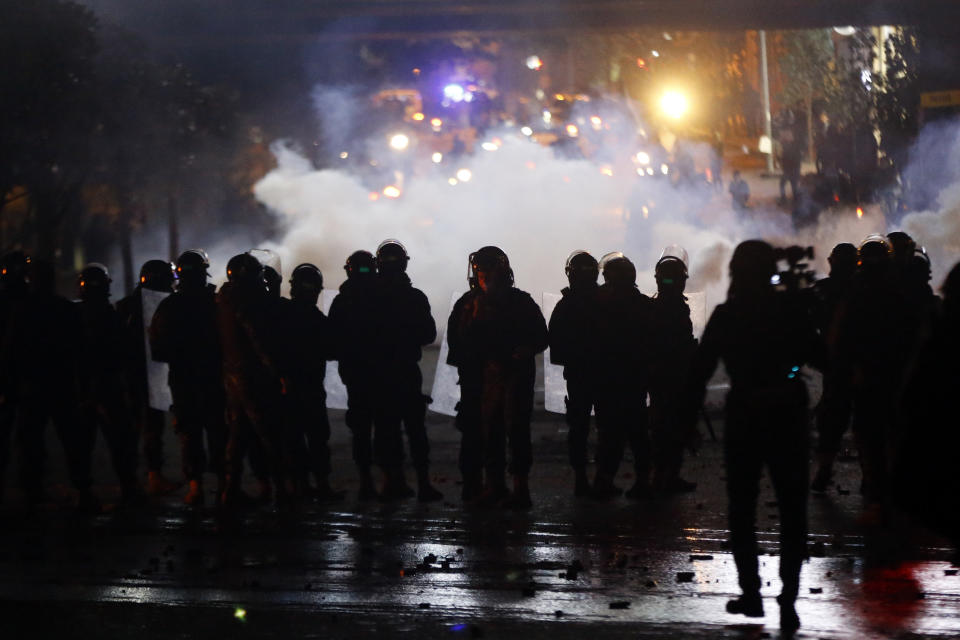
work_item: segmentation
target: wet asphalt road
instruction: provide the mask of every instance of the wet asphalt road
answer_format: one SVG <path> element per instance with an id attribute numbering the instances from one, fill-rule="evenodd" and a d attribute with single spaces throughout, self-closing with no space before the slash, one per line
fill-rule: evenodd
<path id="1" fill-rule="evenodd" d="M 726 548 L 725 496 L 719 446 L 707 440 L 685 475 L 700 484 L 692 494 L 635 503 L 622 499 L 604 503 L 573 499 L 562 417 L 537 411 L 534 428 L 535 467 L 531 481 L 535 507 L 526 513 L 462 509 L 455 463 L 459 436 L 447 417 L 430 414 L 429 429 L 433 444 L 434 481 L 448 499 L 441 503 L 360 504 L 356 499 L 356 484 L 342 412 L 333 411 L 334 484 L 349 492 L 342 504 L 306 506 L 296 517 L 285 517 L 266 507 L 245 513 L 241 533 L 222 533 L 213 508 L 191 509 L 181 505 L 182 491 L 139 508 L 82 519 L 71 514 L 59 445 L 51 439 L 48 503 L 27 517 L 18 510 L 18 491 L 9 489 L 0 517 L 0 637 L 97 637 L 101 638 L 274 637 L 354 638 L 368 636 L 434 638 L 778 638 L 776 595 L 779 591 L 776 555 L 762 558 L 766 618 L 748 619 L 725 614 L 724 602 L 738 593 L 733 560 Z M 799 638 L 885 638 L 960 637 L 960 578 L 947 560 L 952 553 L 944 541 L 903 521 L 878 527 L 862 523 L 857 462 L 848 456 L 840 463 L 838 481 L 827 496 L 810 498 L 810 562 L 804 566 L 798 611 L 803 622 Z M 778 521 L 771 491 L 765 481 L 757 515 L 763 552 L 776 554 Z M 116 491 L 105 452 L 98 448 L 98 493 L 109 501 Z M 175 440 L 167 434 L 169 476 L 178 477 Z M 633 482 L 624 463 L 618 484 Z"/>

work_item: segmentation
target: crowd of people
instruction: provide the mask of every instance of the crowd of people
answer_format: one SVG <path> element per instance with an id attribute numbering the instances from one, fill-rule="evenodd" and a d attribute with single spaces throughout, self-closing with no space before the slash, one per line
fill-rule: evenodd
<path id="1" fill-rule="evenodd" d="M 533 297 L 515 287 L 509 259 L 501 249 L 488 245 L 469 255 L 469 291 L 456 302 L 447 322 L 448 364 L 457 367 L 461 397 L 457 409 L 463 502 L 474 507 L 529 508 L 532 504 L 528 478 L 534 459 L 531 430 L 537 355 L 547 349 L 565 376 L 569 454 L 576 496 L 608 501 L 624 493 L 614 482 L 628 445 L 632 451 L 635 481 L 625 495 L 636 500 L 697 489 L 680 475 L 685 449 L 694 445 L 707 383 L 721 359 L 730 380 L 724 435 L 731 541 L 743 595 L 727 604 L 730 613 L 763 616 L 754 515 L 762 470 L 767 467 L 781 513 L 781 624 L 787 632 L 800 626 L 794 607 L 806 544 L 807 491 L 827 492 L 844 433 L 851 424 L 859 456 L 866 513 L 879 521 L 896 504 L 958 540 L 955 482 L 946 471 L 958 437 L 943 424 L 956 378 L 959 268 L 949 272 L 942 301 L 932 290 L 929 258 L 904 231 L 834 246 L 828 276 L 813 283 L 794 254 L 755 239 L 740 244 L 732 254 L 728 299 L 716 307 L 698 343 L 684 294 L 688 273 L 688 254 L 679 246 L 666 247 L 655 266 L 656 295 L 640 293 L 635 265 L 619 251 L 597 258 L 576 250 L 564 264 L 569 283 L 547 323 Z M 78 275 L 79 302 L 56 295 L 53 265 L 15 251 L 4 256 L 0 268 L 0 479 L 13 441 L 20 456 L 20 482 L 28 503 L 43 500 L 44 430 L 49 421 L 58 431 L 81 512 L 97 513 L 102 506 L 92 490 L 91 457 L 98 430 L 104 436 L 125 504 L 178 489 L 162 472 L 165 411 L 149 406 L 148 357 L 168 364 L 174 428 L 180 440 L 187 505 L 205 503 L 204 476 L 216 477 L 216 502 L 227 514 L 252 503 L 276 502 L 282 509 L 306 500 L 336 501 L 345 496 L 330 486 L 330 425 L 325 404 L 325 363 L 336 360 L 349 397 L 346 415 L 362 500 L 442 499 L 431 481 L 420 355 L 438 336 L 428 300 L 406 274 L 409 257 L 401 242 L 387 239 L 374 252 L 356 251 L 345 262 L 346 279 L 326 316 L 318 307 L 324 277 L 314 264 L 300 264 L 291 273 L 289 298 L 281 297 L 282 274 L 251 251 L 230 258 L 220 290 L 209 282 L 209 260 L 202 250 L 185 251 L 174 264 L 155 259 L 144 263 L 136 291 L 113 306 L 106 267 L 91 263 Z M 823 395 L 817 410 L 816 473 L 810 483 L 809 401 L 801 370 L 807 364 L 823 371 Z M 595 476 L 588 477 L 590 414 L 596 414 Z M 165 294 L 151 319 L 144 318 L 144 289 Z M 404 432 L 417 478 L 416 491 L 406 483 Z M 243 492 L 241 480 L 248 465 L 259 484 L 258 496 Z M 147 475 L 145 488 L 137 471 L 141 439 Z M 374 482 L 374 466 L 383 472 L 382 486 Z"/>

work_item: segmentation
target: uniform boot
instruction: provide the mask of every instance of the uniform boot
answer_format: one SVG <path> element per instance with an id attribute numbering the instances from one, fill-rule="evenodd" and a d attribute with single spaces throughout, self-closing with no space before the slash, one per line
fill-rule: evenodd
<path id="1" fill-rule="evenodd" d="M 574 491 L 575 497 L 587 497 L 590 493 L 590 485 L 585 468 L 581 467 L 575 469 L 575 486 Z"/>
<path id="2" fill-rule="evenodd" d="M 360 501 L 371 501 L 379 498 L 369 467 L 360 467 L 359 470 L 360 489 L 359 487 L 358 497 Z"/>
<path id="3" fill-rule="evenodd" d="M 800 628 L 800 621 L 795 608 L 795 598 L 790 598 L 785 592 L 776 598 L 780 606 L 780 623 L 781 633 L 783 637 L 792 637 L 796 631 Z"/>
<path id="4" fill-rule="evenodd" d="M 178 489 L 180 484 L 167 479 L 158 471 L 150 471 L 148 474 L 148 479 L 146 491 L 147 495 L 156 497 L 166 495 Z"/>
<path id="5" fill-rule="evenodd" d="M 514 483 L 513 493 L 505 498 L 501 504 L 504 508 L 515 509 L 528 509 L 532 507 L 532 502 L 529 490 L 528 476 L 524 475 L 518 475 L 514 477 Z"/>
<path id="6" fill-rule="evenodd" d="M 444 495 L 433 487 L 429 478 L 429 471 L 425 468 L 417 470 L 418 486 L 418 490 L 417 494 L 419 502 L 428 502 L 442 500 Z"/>
<path id="7" fill-rule="evenodd" d="M 407 484 L 405 475 L 401 466 L 384 470 L 384 482 L 380 497 L 383 501 L 401 500 L 414 496 L 414 491 Z"/>
<path id="8" fill-rule="evenodd" d="M 202 483 L 199 479 L 191 479 L 189 482 L 189 489 L 183 500 L 186 505 L 193 506 L 202 506 L 204 502 L 203 488 Z"/>

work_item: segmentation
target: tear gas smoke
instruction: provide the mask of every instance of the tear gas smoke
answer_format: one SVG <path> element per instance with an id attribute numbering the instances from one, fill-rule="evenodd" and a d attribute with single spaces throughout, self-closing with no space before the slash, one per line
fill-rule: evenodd
<path id="1" fill-rule="evenodd" d="M 741 219 L 732 211 L 727 193 L 711 191 L 703 185 L 677 186 L 660 176 L 639 178 L 630 162 L 638 153 L 633 140 L 605 138 L 602 157 L 626 159 L 602 165 L 595 160 L 566 158 L 531 140 L 517 126 L 488 132 L 484 140 L 500 139 L 496 152 L 478 152 L 455 160 L 445 153 L 442 163 L 432 163 L 430 150 L 423 150 L 424 161 L 405 177 L 402 198 L 372 200 L 362 170 L 316 169 L 310 161 L 282 141 L 272 145 L 279 165 L 254 186 L 255 196 L 279 217 L 281 241 L 261 245 L 276 250 L 286 266 L 308 261 L 322 267 L 328 286 L 336 286 L 344 277 L 342 266 L 347 255 L 360 248 L 372 249 L 385 237 L 399 238 L 412 256 L 408 269 L 414 283 L 429 295 L 437 322 L 444 323 L 451 291 L 465 290 L 467 254 L 486 244 L 497 244 L 509 254 L 518 285 L 539 299 L 541 292 L 557 292 L 566 285 L 563 267 L 567 254 L 582 247 L 597 256 L 621 249 L 639 267 L 638 285 L 648 295 L 655 292 L 652 268 L 663 246 L 676 243 L 686 248 L 691 257 L 690 291 L 705 290 L 709 308 L 726 298 L 727 263 L 736 243 L 757 236 L 778 245 L 811 244 L 819 251 L 814 267 L 825 275 L 828 251 L 839 241 L 859 243 L 868 233 L 889 231 L 879 204 L 867 206 L 861 219 L 849 207 L 823 211 L 818 225 L 795 233 L 788 213 L 776 208 L 757 208 Z M 905 216 L 902 226 L 932 253 L 936 286 L 958 255 L 960 233 L 960 172 L 958 168 L 950 186 L 941 193 L 942 208 Z M 321 112 L 325 130 L 349 130 L 345 123 L 329 122 L 353 110 L 339 107 Z M 960 145 L 950 146 L 951 168 L 960 166 Z M 706 145 L 691 145 L 693 156 L 709 153 Z M 465 169 L 472 176 L 470 182 L 453 179 Z M 334 92 L 324 89 L 325 102 L 329 103 Z M 341 100 L 350 101 L 349 93 L 340 93 Z M 960 127 L 951 128 L 956 139 Z M 913 156 L 922 157 L 922 147 Z"/>

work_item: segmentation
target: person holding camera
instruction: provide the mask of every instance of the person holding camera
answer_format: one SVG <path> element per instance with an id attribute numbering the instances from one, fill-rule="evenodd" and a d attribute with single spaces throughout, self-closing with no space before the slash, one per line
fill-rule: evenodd
<path id="1" fill-rule="evenodd" d="M 780 575 L 783 587 L 779 598 L 781 631 L 789 636 L 801 626 L 794 604 L 799 590 L 801 564 L 806 556 L 808 457 L 807 389 L 799 374 L 800 367 L 816 357 L 817 335 L 807 314 L 799 313 L 793 290 L 778 291 L 772 283 L 777 275 L 777 252 L 762 240 L 750 240 L 737 245 L 730 263 L 731 282 L 726 302 L 717 306 L 710 318 L 691 367 L 690 387 L 691 401 L 687 406 L 686 425 L 694 423 L 706 393 L 706 385 L 721 358 L 730 377 L 731 389 L 727 397 L 724 449 L 726 463 L 731 543 L 742 596 L 727 603 L 727 612 L 754 617 L 764 616 L 760 587 L 755 512 L 763 466 L 767 466 L 780 511 Z"/>

